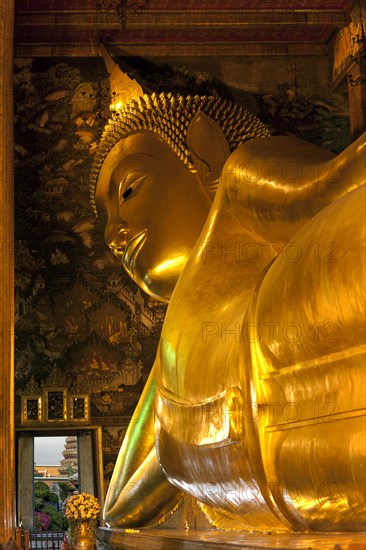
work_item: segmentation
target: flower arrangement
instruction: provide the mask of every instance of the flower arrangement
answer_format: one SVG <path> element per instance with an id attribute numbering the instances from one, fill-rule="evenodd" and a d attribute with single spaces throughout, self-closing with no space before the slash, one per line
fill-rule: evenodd
<path id="1" fill-rule="evenodd" d="M 65 514 L 67 518 L 70 522 L 77 520 L 84 520 L 88 519 L 93 520 L 97 520 L 100 514 L 101 508 L 98 501 L 96 497 L 90 494 L 82 492 L 84 493 L 71 496 L 67 499 L 65 509 Z"/>
<path id="2" fill-rule="evenodd" d="M 40 511 L 36 511 L 35 514 L 35 527 L 37 531 L 47 531 L 51 523 L 51 519 L 49 515 L 44 512 Z"/>
<path id="3" fill-rule="evenodd" d="M 83 493 L 71 496 L 67 500 L 65 504 L 65 514 L 70 524 L 69 534 L 71 547 L 75 549 L 82 548 L 85 550 L 91 550 L 95 548 L 97 521 L 100 514 L 101 508 L 96 497 L 88 493 Z"/>

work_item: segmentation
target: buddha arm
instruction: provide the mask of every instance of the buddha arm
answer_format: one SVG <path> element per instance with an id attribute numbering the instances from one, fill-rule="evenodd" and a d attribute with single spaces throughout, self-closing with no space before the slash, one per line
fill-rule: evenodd
<path id="1" fill-rule="evenodd" d="M 171 485 L 167 480 L 157 459 L 154 440 L 154 402 L 156 383 L 154 366 L 151 372 L 129 426 L 119 453 L 106 498 L 104 513 L 105 520 L 110 526 L 127 527 L 135 527 L 158 524 L 163 521 L 181 500 L 181 492 Z"/>
<path id="2" fill-rule="evenodd" d="M 337 156 L 310 143 L 287 137 L 274 137 L 251 141 L 242 145 L 232 154 L 223 171 L 222 180 L 226 188 L 227 196 L 237 203 L 235 217 L 239 220 L 246 220 L 246 226 L 263 238 L 286 242 L 308 221 L 321 210 L 334 201 L 366 182 L 366 132 L 362 136 Z"/>

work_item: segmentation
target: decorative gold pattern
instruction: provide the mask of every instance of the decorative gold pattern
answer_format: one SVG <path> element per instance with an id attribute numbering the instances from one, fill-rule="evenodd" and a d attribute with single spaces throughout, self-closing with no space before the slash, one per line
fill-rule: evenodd
<path id="1" fill-rule="evenodd" d="M 67 421 L 67 390 L 59 387 L 47 387 L 47 390 L 44 391 L 44 421 L 47 422 L 63 423 Z"/>
<path id="2" fill-rule="evenodd" d="M 70 526 L 71 536 L 71 550 L 92 550 L 95 548 L 96 536 L 96 522 L 92 520 L 80 520 L 71 522 L 71 528 Z"/>
<path id="3" fill-rule="evenodd" d="M 73 395 L 69 395 L 69 418 L 70 422 L 88 422 L 90 417 L 89 396 L 87 395 L 77 395 L 71 394 Z"/>
<path id="4" fill-rule="evenodd" d="M 43 389 L 56 387 L 63 387 L 63 386 L 67 387 L 67 379 L 65 374 L 61 370 L 56 368 L 57 369 L 52 369 L 49 375 L 45 381 L 42 381 L 42 387 Z"/>
<path id="5" fill-rule="evenodd" d="M 21 423 L 23 426 L 31 424 L 38 424 L 42 422 L 43 406 L 43 398 L 41 397 L 22 395 L 21 400 Z"/>
<path id="6" fill-rule="evenodd" d="M 41 388 L 37 382 L 36 381 L 33 375 L 32 375 L 24 390 L 19 390 L 19 394 L 21 395 L 36 396 L 40 394 L 41 392 Z"/>

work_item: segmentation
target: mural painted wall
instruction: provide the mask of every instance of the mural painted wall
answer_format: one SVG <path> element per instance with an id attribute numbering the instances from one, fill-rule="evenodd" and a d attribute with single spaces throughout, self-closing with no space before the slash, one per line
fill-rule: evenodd
<path id="1" fill-rule="evenodd" d="M 152 365 L 166 306 L 143 295 L 121 268 L 115 258 L 107 248 L 89 205 L 89 189 L 88 176 L 95 148 L 105 121 L 108 98 L 107 82 L 103 82 L 102 95 L 96 100 L 98 69 L 92 60 L 73 64 L 63 62 L 27 59 L 16 61 L 15 80 L 16 289 L 16 358 L 17 422 L 20 423 L 20 394 L 39 396 L 45 388 L 54 389 L 47 393 L 48 400 L 44 418 L 52 425 L 62 420 L 57 408 L 63 406 L 62 397 L 55 388 L 67 388 L 69 394 L 90 396 L 89 424 L 103 426 L 106 476 L 112 467 L 126 426 L 136 404 Z M 28 419 L 37 419 L 28 400 Z"/>
<path id="2" fill-rule="evenodd" d="M 104 68 L 93 59 L 16 59 L 15 64 L 15 121 L 16 313 L 16 337 L 15 360 L 17 425 L 44 426 L 90 425 L 103 427 L 103 453 L 105 484 L 110 479 L 116 457 L 128 423 L 153 363 L 166 307 L 142 293 L 125 273 L 107 247 L 89 204 L 89 172 L 97 144 L 108 115 L 109 92 Z M 298 78 L 285 82 L 274 93 L 264 90 L 260 93 L 242 91 L 239 101 L 268 123 L 274 133 L 296 135 L 337 151 L 348 144 L 347 117 L 327 100 L 303 97 Z M 172 88 L 179 92 L 220 94 L 237 100 L 237 90 L 232 90 L 205 71 L 138 66 L 155 91 Z"/>

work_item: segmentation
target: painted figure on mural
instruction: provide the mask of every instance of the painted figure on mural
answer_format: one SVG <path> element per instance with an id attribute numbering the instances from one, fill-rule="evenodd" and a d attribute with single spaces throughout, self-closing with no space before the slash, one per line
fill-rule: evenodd
<path id="1" fill-rule="evenodd" d="M 129 82 L 112 63 L 109 67 L 116 111 L 105 130 L 92 172 L 95 205 L 109 245 L 133 280 L 150 295 L 169 303 L 156 361 L 122 446 L 106 500 L 105 517 L 108 524 L 127 528 L 160 524 L 180 504 L 183 490 L 196 498 L 204 512 L 215 526 L 229 529 L 341 531 L 364 530 L 365 496 L 364 445 L 365 245 L 365 183 L 366 139 L 365 134 L 338 156 L 306 142 L 287 137 L 269 137 L 265 125 L 240 107 L 211 97 L 183 97 L 167 94 L 145 96 L 136 82 Z"/>

